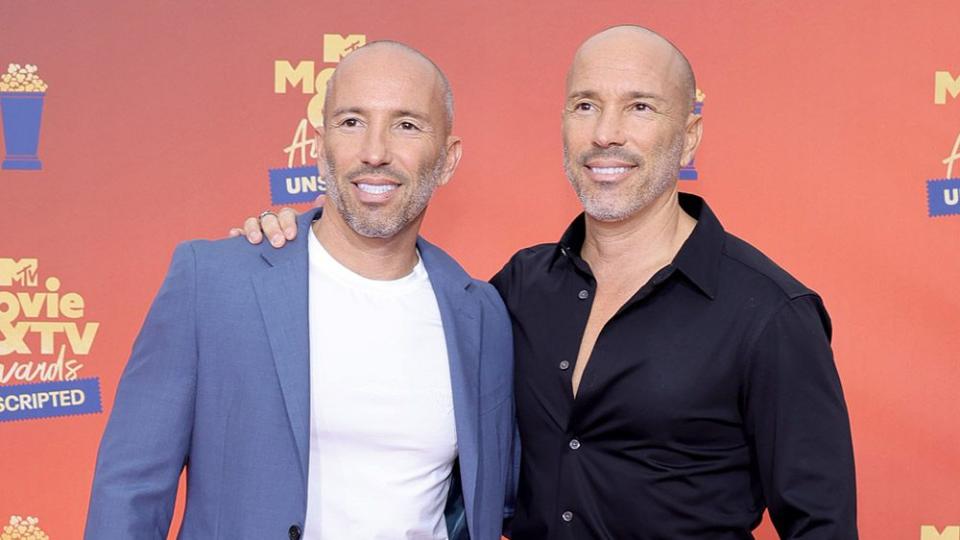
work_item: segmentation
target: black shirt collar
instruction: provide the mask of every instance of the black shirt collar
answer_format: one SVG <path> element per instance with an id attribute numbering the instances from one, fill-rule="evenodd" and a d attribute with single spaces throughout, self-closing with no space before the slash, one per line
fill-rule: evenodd
<path id="1" fill-rule="evenodd" d="M 715 298 L 718 284 L 720 262 L 725 236 L 725 231 L 713 212 L 701 197 L 685 193 L 679 193 L 679 204 L 684 211 L 698 221 L 694 230 L 684 243 L 673 261 L 671 265 L 681 272 L 709 298 Z M 578 258 L 585 238 L 585 218 L 582 212 L 565 231 L 558 244 L 557 257 L 569 256 Z"/>

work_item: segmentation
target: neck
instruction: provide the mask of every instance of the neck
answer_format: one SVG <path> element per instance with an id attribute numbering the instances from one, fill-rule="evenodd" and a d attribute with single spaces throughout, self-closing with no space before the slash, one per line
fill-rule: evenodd
<path id="1" fill-rule="evenodd" d="M 409 274 L 418 262 L 416 247 L 417 233 L 424 214 L 422 214 L 394 236 L 387 238 L 370 238 L 357 233 L 346 223 L 341 214 L 329 204 L 318 221 L 314 223 L 312 230 L 319 242 L 334 259 L 352 271 L 368 279 L 385 280 L 399 279 Z"/>
<path id="2" fill-rule="evenodd" d="M 612 269 L 617 273 L 622 273 L 624 268 L 639 269 L 659 269 L 672 261 L 692 231 L 697 221 L 680 209 L 677 191 L 675 187 L 634 214 L 620 221 L 600 221 L 587 215 L 585 220 L 586 230 L 581 255 L 590 265 L 594 272 Z"/>

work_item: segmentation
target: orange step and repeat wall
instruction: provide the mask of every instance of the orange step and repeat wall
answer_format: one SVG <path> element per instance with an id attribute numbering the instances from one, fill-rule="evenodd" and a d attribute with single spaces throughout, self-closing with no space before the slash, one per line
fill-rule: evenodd
<path id="1" fill-rule="evenodd" d="M 195 237 L 222 238 L 229 227 L 271 205 L 294 204 L 303 210 L 318 193 L 310 120 L 319 113 L 325 82 L 345 53 L 368 41 L 393 38 L 422 49 L 447 72 L 456 94 L 456 131 L 464 140 L 464 159 L 455 180 L 437 194 L 424 226 L 425 236 L 444 247 L 477 277 L 489 277 L 520 247 L 557 239 L 579 207 L 563 175 L 559 126 L 565 71 L 578 42 L 606 26 L 621 23 L 645 24 L 672 39 L 690 58 L 698 76 L 706 134 L 694 164 L 683 172 L 682 189 L 705 196 L 728 229 L 752 242 L 822 295 L 835 323 L 834 348 L 851 415 L 857 464 L 861 539 L 959 539 L 960 529 L 960 177 L 960 73 L 959 4 L 954 0 L 918 2 L 857 1 L 484 2 L 85 2 L 0 0 L 0 103 L 3 119 L 0 185 L 0 394 L 12 395 L 20 384 L 53 391 L 57 401 L 29 411 L 0 411 L 0 527 L 14 538 L 77 539 L 82 533 L 96 450 L 129 349 L 178 241 Z M 772 527 L 764 523 L 756 537 L 775 539 Z"/>

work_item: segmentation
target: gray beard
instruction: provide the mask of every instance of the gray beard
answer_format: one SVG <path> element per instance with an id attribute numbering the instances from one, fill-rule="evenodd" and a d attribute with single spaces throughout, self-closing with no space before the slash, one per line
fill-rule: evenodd
<path id="1" fill-rule="evenodd" d="M 350 209 L 336 182 L 336 167 L 332 160 L 327 160 L 320 172 L 326 187 L 326 194 L 330 202 L 334 205 L 349 227 L 359 235 L 371 238 L 388 238 L 393 237 L 424 212 L 439 182 L 446 156 L 446 149 L 444 149 L 438 159 L 430 169 L 418 171 L 419 179 L 418 186 L 396 215 L 387 216 L 383 219 L 370 219 Z M 404 185 L 410 185 L 407 180 Z"/>
<path id="2" fill-rule="evenodd" d="M 681 133 L 663 153 L 651 161 L 634 156 L 633 159 L 642 174 L 649 164 L 650 169 L 647 173 L 648 181 L 639 187 L 629 201 L 617 201 L 612 205 L 601 197 L 588 192 L 577 179 L 577 173 L 581 163 L 573 163 L 565 140 L 563 149 L 565 173 L 580 200 L 586 214 L 599 221 L 611 222 L 623 220 L 649 205 L 675 185 L 678 176 L 683 148 L 683 137 Z"/>

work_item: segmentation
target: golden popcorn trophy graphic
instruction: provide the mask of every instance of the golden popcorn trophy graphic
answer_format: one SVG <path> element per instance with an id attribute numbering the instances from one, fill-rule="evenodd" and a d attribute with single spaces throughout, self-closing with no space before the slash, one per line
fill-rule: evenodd
<path id="1" fill-rule="evenodd" d="M 41 162 L 37 154 L 43 103 L 47 85 L 37 74 L 37 66 L 29 64 L 22 66 L 18 64 L 9 64 L 7 71 L 0 76 L 0 110 L 2 118 L 6 156 L 0 168 L 18 170 L 41 170 Z"/>
<path id="2" fill-rule="evenodd" d="M 19 516 L 11 516 L 8 524 L 4 526 L 0 532 L 0 540 L 49 540 L 49 537 L 38 525 L 39 520 L 35 517 L 28 517 L 24 519 Z"/>

